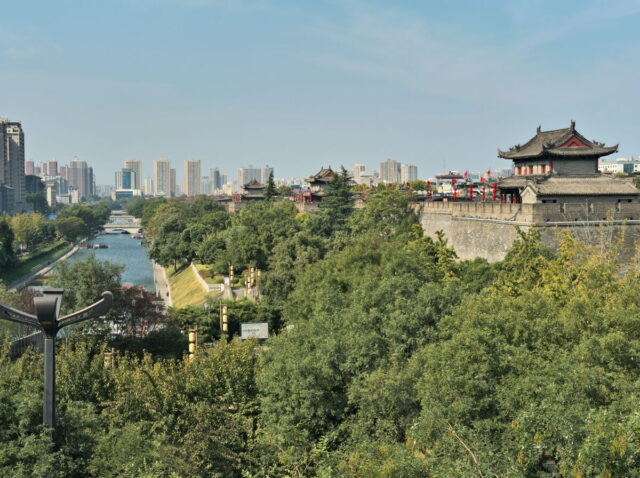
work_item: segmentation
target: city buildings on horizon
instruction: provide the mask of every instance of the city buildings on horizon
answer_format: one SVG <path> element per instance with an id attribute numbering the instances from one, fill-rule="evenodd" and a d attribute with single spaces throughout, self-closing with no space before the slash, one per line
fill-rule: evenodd
<path id="1" fill-rule="evenodd" d="M 139 190 L 142 189 L 142 162 L 139 160 L 132 159 L 124 161 L 124 168 L 130 170 L 135 174 L 131 189 L 135 189 Z"/>
<path id="2" fill-rule="evenodd" d="M 201 194 L 201 164 L 200 160 L 184 160 L 184 175 L 182 193 L 189 197 L 192 197 Z"/>
<path id="3" fill-rule="evenodd" d="M 153 173 L 153 178 L 154 196 L 160 196 L 171 197 L 171 166 L 170 161 L 164 158 L 154 160 Z"/>
<path id="4" fill-rule="evenodd" d="M 25 211 L 27 207 L 26 200 L 24 135 L 21 122 L 13 122 L 6 118 L 0 118 L 0 211 L 6 212 L 10 214 Z"/>

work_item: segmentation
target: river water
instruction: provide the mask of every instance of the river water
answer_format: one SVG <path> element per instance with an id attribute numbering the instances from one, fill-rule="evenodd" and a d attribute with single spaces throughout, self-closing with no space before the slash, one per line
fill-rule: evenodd
<path id="1" fill-rule="evenodd" d="M 141 240 L 132 238 L 131 234 L 101 234 L 90 242 L 93 243 L 105 244 L 109 248 L 101 249 L 82 249 L 66 260 L 72 263 L 76 261 L 84 259 L 89 253 L 94 253 L 97 259 L 102 260 L 107 260 L 114 263 L 124 265 L 125 269 L 122 274 L 122 283 L 140 286 L 144 286 L 147 291 L 155 293 L 153 270 L 149 259 L 146 252 L 146 248 L 141 245 Z"/>

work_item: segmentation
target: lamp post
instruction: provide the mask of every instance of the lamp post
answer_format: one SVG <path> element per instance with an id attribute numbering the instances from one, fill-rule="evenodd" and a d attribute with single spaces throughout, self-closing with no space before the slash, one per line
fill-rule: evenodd
<path id="1" fill-rule="evenodd" d="M 111 307 L 113 300 L 112 292 L 103 292 L 101 300 L 83 309 L 59 318 L 59 315 L 64 289 L 43 289 L 43 296 L 34 298 L 36 315 L 29 314 L 0 303 L 0 318 L 40 329 L 44 334 L 44 383 L 43 406 L 43 425 L 50 430 L 51 436 L 55 440 L 55 343 L 56 333 L 64 327 L 105 315 Z"/>

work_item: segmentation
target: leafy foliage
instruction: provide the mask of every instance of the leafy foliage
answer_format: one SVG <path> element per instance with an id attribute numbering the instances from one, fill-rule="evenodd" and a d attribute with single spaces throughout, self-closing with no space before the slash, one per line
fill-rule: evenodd
<path id="1" fill-rule="evenodd" d="M 460 261 L 442 234 L 425 237 L 410 206 L 410 191 L 381 187 L 364 196 L 364 207 L 354 211 L 347 174 L 337 174 L 319 214 L 298 213 L 289 202 L 266 201 L 250 205 L 232 217 L 206 197 L 187 203 L 148 199 L 136 206 L 153 242 L 149 254 L 167 263 L 204 262 L 215 275 L 234 265 L 238 282 L 247 266 L 260 267 L 259 300 L 226 297 L 231 335 L 237 334 L 239 321 L 268 321 L 272 335 L 264 348 L 251 341 L 220 340 L 218 298 L 201 307 L 171 309 L 166 318 L 159 315 L 158 301 L 135 290 L 121 292 L 109 324 L 120 327 L 118 338 L 106 344 L 78 334 L 61 350 L 59 365 L 60 445 L 56 452 L 39 426 L 41 359 L 32 353 L 11 362 L 5 355 L 0 364 L 0 468 L 10 476 L 224 476 L 237 477 L 590 476 L 635 476 L 640 467 L 638 358 L 640 354 L 640 268 L 634 263 L 621 264 L 614 248 L 590 248 L 567 234 L 553 254 L 543 245 L 535 228 L 522 232 L 502 262 Z M 53 282 L 69 288 L 68 307 L 86 305 L 111 286 L 119 290 L 119 269 L 90 259 L 80 267 L 59 269 Z M 187 328 L 198 326 L 199 342 L 215 342 L 213 349 L 200 348 L 192 360 L 183 359 Z M 103 353 L 106 346 L 120 349 L 114 366 L 106 366 Z M 19 303 L 18 294 L 6 293 L 0 299 Z M 545 472 L 543 466 L 555 466 L 555 475 Z"/>

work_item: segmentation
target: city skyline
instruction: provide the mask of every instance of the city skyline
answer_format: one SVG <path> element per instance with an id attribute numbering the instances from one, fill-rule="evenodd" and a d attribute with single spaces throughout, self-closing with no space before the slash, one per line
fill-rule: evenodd
<path id="1" fill-rule="evenodd" d="M 142 158 L 146 172 L 155 158 L 168 157 L 177 165 L 186 159 L 201 159 L 205 171 L 214 166 L 231 174 L 243 164 L 266 164 L 300 178 L 317 165 L 376 164 L 389 157 L 416 166 L 424 177 L 452 168 L 471 170 L 505 165 L 494 151 L 530 137 L 532 124 L 548 129 L 561 128 L 572 118 L 588 131 L 598 131 L 603 141 L 620 144 L 621 156 L 638 156 L 640 149 L 632 114 L 640 104 L 633 82 L 638 68 L 634 60 L 639 41 L 634 33 L 640 6 L 628 1 L 540 2 L 534 4 L 494 1 L 487 5 L 470 2 L 386 4 L 382 2 L 331 1 L 318 4 L 260 1 L 217 2 L 206 0 L 115 0 L 117 8 L 91 1 L 81 8 L 28 0 L 5 5 L 0 23 L 0 49 L 1 87 L 13 93 L 4 98 L 2 115 L 22 123 L 27 134 L 26 157 L 37 162 L 78 157 L 94 165 L 97 183 L 105 183 L 113 176 L 113 163 L 130 158 Z M 117 124 L 119 141 L 111 140 Z M 66 131 L 73 124 L 73 137 Z"/>

